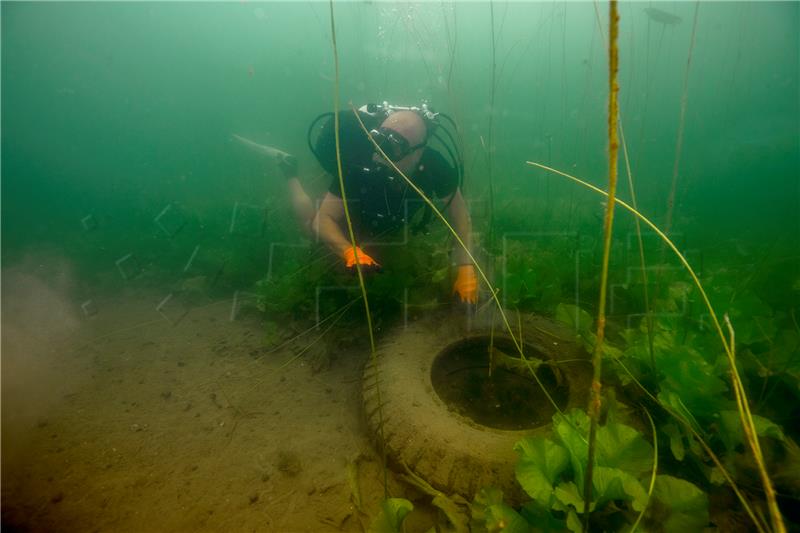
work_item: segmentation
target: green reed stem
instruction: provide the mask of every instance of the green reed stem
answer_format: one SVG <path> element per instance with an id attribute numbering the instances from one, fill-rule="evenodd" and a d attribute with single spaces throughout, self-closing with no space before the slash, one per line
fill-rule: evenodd
<path id="1" fill-rule="evenodd" d="M 658 440 L 656 427 L 651 415 L 647 409 L 643 407 L 649 421 L 651 428 L 654 450 L 652 471 L 650 481 L 648 488 L 647 497 L 644 508 L 640 512 L 629 533 L 634 533 L 646 512 L 653 493 L 658 469 Z"/>
<path id="2" fill-rule="evenodd" d="M 759 448 L 759 454 L 761 453 L 755 428 L 752 419 L 748 420 L 750 413 L 743 387 L 740 382 L 740 388 L 735 390 L 735 395 L 740 419 L 747 441 Z M 765 468 L 759 467 L 759 472 L 766 491 L 768 505 L 770 512 L 772 524 L 776 532 L 785 533 L 785 527 L 777 503 L 774 491 L 769 477 Z M 735 365 L 735 332 L 726 312 L 724 318 L 730 337 L 731 357 Z M 773 490 L 772 495 L 768 490 Z"/>
<path id="3" fill-rule="evenodd" d="M 488 145 L 487 149 L 488 167 L 489 203 L 489 219 L 488 244 L 489 250 L 494 250 L 494 179 L 493 170 L 494 166 L 493 155 L 494 146 L 493 135 L 493 121 L 495 110 L 495 101 L 497 80 L 496 79 L 496 44 L 494 14 L 494 3 L 489 1 L 490 14 L 491 36 L 491 74 L 492 78 L 490 98 L 488 133 Z"/>
<path id="4" fill-rule="evenodd" d="M 643 296 L 645 308 L 645 316 L 648 333 L 648 344 L 651 366 L 654 373 L 657 371 L 655 359 L 654 344 L 654 326 L 652 312 L 650 305 L 648 280 L 642 235 L 641 230 L 641 224 L 638 217 L 634 217 L 638 244 L 640 264 L 642 270 Z M 638 210 L 637 201 L 633 181 L 629 156 L 622 123 L 621 120 L 619 126 L 628 182 L 629 190 L 633 207 Z"/>
<path id="5" fill-rule="evenodd" d="M 339 64 L 333 4 L 333 0 L 330 0 L 330 22 L 335 71 L 334 92 L 334 131 L 336 152 L 337 168 L 340 190 L 349 237 L 355 253 L 355 264 L 366 315 L 370 342 L 371 358 L 373 365 L 377 370 L 377 355 L 372 320 L 367 293 L 364 281 L 364 276 L 358 255 L 358 249 L 349 209 L 344 183 L 341 158 L 339 106 Z M 385 443 L 381 392 L 379 382 L 376 378 L 376 392 L 378 405 L 379 419 L 378 425 L 382 451 L 384 498 L 389 498 L 388 483 L 388 473 Z"/>
<path id="6" fill-rule="evenodd" d="M 695 6 L 692 29 L 687 61 L 684 75 L 678 128 L 671 184 L 667 205 L 667 212 L 665 228 L 664 229 L 665 233 L 669 233 L 671 229 L 678 178 L 678 173 L 682 151 L 685 120 L 688 98 L 688 86 L 689 74 L 692 58 L 692 54 L 695 42 L 697 24 L 700 1 L 696 0 Z"/>

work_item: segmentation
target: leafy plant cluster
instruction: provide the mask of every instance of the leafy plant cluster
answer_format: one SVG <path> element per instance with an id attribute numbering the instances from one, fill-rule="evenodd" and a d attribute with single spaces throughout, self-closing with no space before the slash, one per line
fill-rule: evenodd
<path id="1" fill-rule="evenodd" d="M 574 282 L 574 259 L 570 260 L 569 252 L 561 247 L 552 247 L 530 251 L 530 244 L 519 241 L 509 240 L 505 244 L 504 253 L 498 262 L 497 270 L 500 274 L 498 283 L 503 300 L 508 307 L 524 310 L 550 313 L 557 304 L 563 300 L 564 285 Z"/>
<path id="2" fill-rule="evenodd" d="M 449 244 L 439 237 L 414 237 L 405 245 L 380 247 L 381 272 L 366 277 L 365 281 L 370 299 L 371 311 L 376 314 L 376 320 L 387 319 L 404 311 L 414 313 L 433 309 L 448 299 L 450 275 Z M 280 270 L 256 283 L 257 307 L 274 320 L 292 316 L 327 316 L 361 295 L 354 272 L 346 272 L 340 259 L 322 249 L 300 250 L 282 260 Z"/>
<path id="3" fill-rule="evenodd" d="M 642 318 L 636 327 L 621 329 L 618 334 L 619 348 L 606 343 L 603 356 L 611 361 L 606 367 L 605 382 L 619 384 L 630 396 L 655 408 L 662 407 L 659 418 L 657 438 L 668 445 L 667 466 L 688 473 L 706 492 L 727 484 L 725 469 L 737 484 L 757 486 L 759 482 L 751 458 L 746 450 L 744 437 L 730 384 L 728 364 L 712 333 L 700 323 L 689 320 L 680 312 L 689 297 L 688 285 L 675 281 L 667 289 L 665 298 L 659 302 L 660 308 L 670 311 L 653 317 L 651 332 L 647 318 Z M 729 290 L 717 288 L 713 292 L 719 308 L 728 310 L 731 316 L 743 325 L 741 337 L 736 336 L 747 386 L 751 390 L 762 390 L 755 407 L 778 416 L 778 423 L 764 416 L 753 415 L 756 433 L 770 452 L 768 459 L 779 489 L 796 496 L 800 493 L 800 479 L 796 476 L 800 467 L 796 444 L 780 429 L 782 424 L 791 426 L 792 414 L 766 403 L 768 392 L 779 388 L 780 401 L 796 405 L 797 399 L 800 338 L 795 331 L 785 329 L 778 347 L 774 341 L 766 341 L 765 327 L 774 335 L 781 326 L 784 315 L 772 312 L 753 292 L 743 292 L 733 299 Z M 576 306 L 560 304 L 555 317 L 570 325 L 589 352 L 595 345 L 592 315 Z M 713 464 L 697 436 L 721 459 L 721 465 Z M 765 349 L 780 366 L 765 367 L 763 363 Z M 758 333 L 746 325 L 760 320 L 762 325 Z M 779 475 L 788 466 L 794 476 Z M 642 395 L 642 386 L 650 391 L 650 395 Z"/>
<path id="4" fill-rule="evenodd" d="M 647 531 L 698 531 L 708 523 L 708 498 L 698 487 L 687 481 L 667 475 L 652 476 L 656 467 L 654 449 L 637 429 L 610 419 L 606 424 L 598 429 L 594 472 L 592 478 L 593 490 L 589 510 L 592 514 L 593 530 L 610 531 L 628 531 L 643 515 L 642 528 Z M 587 467 L 589 418 L 583 411 L 574 410 L 569 413 L 555 415 L 553 419 L 553 439 L 545 437 L 526 438 L 514 446 L 520 457 L 515 471 L 517 480 L 531 500 L 517 511 L 503 503 L 502 494 L 496 489 L 483 489 L 476 497 L 472 507 L 473 522 L 489 531 L 527 532 L 533 530 L 547 532 L 582 531 L 581 514 L 584 508 L 583 485 Z"/>

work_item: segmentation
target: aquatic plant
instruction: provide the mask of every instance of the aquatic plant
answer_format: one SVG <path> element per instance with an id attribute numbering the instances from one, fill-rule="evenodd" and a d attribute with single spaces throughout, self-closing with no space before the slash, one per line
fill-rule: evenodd
<path id="1" fill-rule="evenodd" d="M 619 89 L 617 80 L 618 66 L 618 52 L 617 43 L 619 28 L 619 19 L 616 0 L 611 0 L 609 18 L 609 94 L 608 115 L 609 169 L 608 202 L 606 206 L 604 222 L 603 255 L 601 273 L 596 340 L 592 357 L 593 373 L 590 402 L 588 408 L 590 423 L 588 439 L 586 479 L 584 480 L 584 518 L 583 529 L 586 533 L 589 528 L 589 507 L 592 496 L 594 460 L 598 422 L 600 417 L 602 382 L 602 359 L 606 320 L 606 299 L 609 258 L 611 245 L 616 193 L 618 154 L 619 145 L 617 136 L 618 104 L 617 100 Z"/>
<path id="2" fill-rule="evenodd" d="M 564 415 L 555 415 L 553 419 L 553 437 L 525 438 L 514 447 L 520 456 L 516 471 L 517 480 L 531 500 L 523 504 L 518 511 L 503 503 L 503 494 L 497 489 L 485 488 L 477 494 L 472 504 L 474 522 L 490 531 L 528 531 L 534 527 L 544 531 L 581 531 L 583 527 L 579 514 L 584 507 L 588 507 L 599 530 L 634 530 L 642 521 L 648 530 L 673 531 L 692 531 L 704 527 L 708 521 L 708 498 L 701 489 L 688 481 L 667 475 L 657 475 L 658 457 L 657 439 L 652 447 L 639 431 L 616 420 L 614 406 L 612 402 L 606 424 L 598 428 L 596 439 L 596 465 L 592 483 L 591 498 L 587 506 L 580 489 L 587 478 L 589 417 L 578 409 Z"/>
<path id="3" fill-rule="evenodd" d="M 670 239 L 652 222 L 626 203 L 618 199 L 613 200 L 635 215 L 653 229 L 669 248 L 676 254 L 697 288 L 708 310 L 713 324 L 718 334 L 728 360 L 730 374 L 737 406 L 748 444 L 758 467 L 764 487 L 774 527 L 781 531 L 786 530 L 775 497 L 775 492 L 766 469 L 748 399 L 737 367 L 734 348 L 728 341 L 723 332 L 718 318 L 704 288 L 696 274 L 684 256 Z M 553 172 L 573 180 L 605 196 L 609 194 L 575 177 L 534 162 L 527 163 Z M 743 498 L 737 490 L 737 494 L 756 525 L 761 528 L 760 524 Z M 688 424 L 688 420 L 678 414 L 679 410 L 670 412 L 677 418 Z"/>
<path id="4" fill-rule="evenodd" d="M 386 498 L 381 504 L 381 510 L 373 520 L 368 530 L 368 533 L 396 533 L 402 531 L 402 525 L 405 518 L 413 509 L 413 504 L 407 500 L 402 498 Z"/>

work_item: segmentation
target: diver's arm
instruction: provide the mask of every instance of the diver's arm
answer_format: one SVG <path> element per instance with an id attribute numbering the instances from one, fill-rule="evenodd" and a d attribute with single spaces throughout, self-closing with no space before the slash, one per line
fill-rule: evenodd
<path id="1" fill-rule="evenodd" d="M 342 224 L 345 219 L 344 205 L 342 199 L 328 192 L 323 199 L 318 212 L 313 222 L 313 230 L 317 235 L 327 246 L 344 260 L 345 267 L 353 273 L 358 268 L 357 264 L 371 272 L 380 271 L 381 267 L 375 260 L 357 246 L 353 246 L 351 242 L 346 236 L 342 229 Z"/>
<path id="2" fill-rule="evenodd" d="M 456 189 L 451 198 L 445 198 L 444 202 L 449 203 L 448 216 L 451 224 L 463 242 L 470 251 L 472 250 L 471 236 L 472 234 L 471 221 L 465 201 L 459 189 Z M 473 264 L 468 255 L 457 241 L 454 248 L 454 259 L 457 265 Z"/>
<path id="3" fill-rule="evenodd" d="M 341 224 L 344 219 L 344 209 L 342 199 L 328 192 L 323 198 L 318 211 L 313 221 L 312 226 L 314 232 L 321 241 L 338 255 L 342 256 L 344 252 L 352 246 L 342 230 Z"/>

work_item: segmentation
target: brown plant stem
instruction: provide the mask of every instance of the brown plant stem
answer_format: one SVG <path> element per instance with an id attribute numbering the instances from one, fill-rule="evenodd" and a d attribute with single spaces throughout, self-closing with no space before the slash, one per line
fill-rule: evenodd
<path id="1" fill-rule="evenodd" d="M 635 217 L 636 230 L 639 252 L 640 265 L 642 270 L 643 291 L 643 295 L 645 310 L 646 324 L 648 329 L 648 343 L 651 366 L 654 373 L 657 371 L 656 367 L 654 351 L 654 326 L 649 296 L 649 286 L 640 221 Z M 619 110 L 619 126 L 620 138 L 626 169 L 627 178 L 631 200 L 634 209 L 638 210 L 637 199 L 634 187 L 629 154 L 622 121 L 623 113 Z M 597 25 L 602 38 L 605 43 L 605 37 L 600 16 L 598 4 L 597 0 L 594 0 L 594 7 Z M 628 98 L 630 98 L 630 92 Z"/>
<path id="2" fill-rule="evenodd" d="M 587 533 L 589 529 L 589 511 L 592 498 L 592 481 L 597 429 L 600 413 L 602 385 L 602 352 L 604 339 L 606 318 L 605 307 L 606 303 L 609 259 L 612 236 L 617 180 L 617 164 L 619 145 L 617 133 L 618 119 L 618 96 L 619 88 L 617 80 L 618 68 L 618 51 L 619 17 L 617 7 L 617 0 L 611 0 L 609 16 L 609 96 L 608 113 L 609 167 L 609 189 L 604 222 L 604 245 L 601 272 L 596 339 L 593 356 L 593 373 L 588 410 L 590 421 L 587 468 L 584 483 L 583 531 Z"/>

